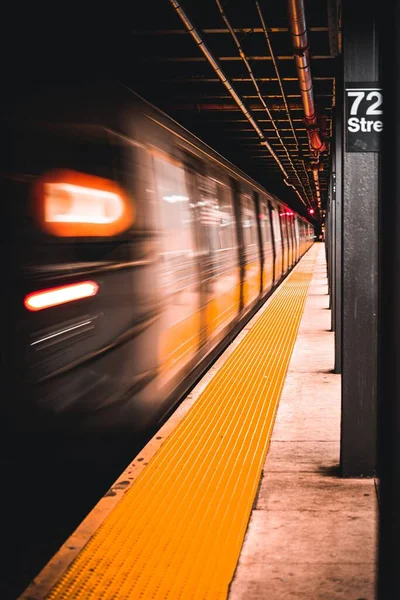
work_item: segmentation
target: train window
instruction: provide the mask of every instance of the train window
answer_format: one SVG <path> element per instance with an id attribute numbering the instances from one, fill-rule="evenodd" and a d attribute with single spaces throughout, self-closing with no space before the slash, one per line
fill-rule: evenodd
<path id="1" fill-rule="evenodd" d="M 281 239 L 281 231 L 280 227 L 279 218 L 277 210 L 274 207 L 272 210 L 273 227 L 274 231 L 274 235 L 275 241 L 276 243 L 280 241 Z"/>
<path id="2" fill-rule="evenodd" d="M 265 200 L 261 199 L 260 204 L 260 212 L 259 216 L 262 241 L 264 246 L 270 246 L 272 242 L 271 237 L 270 219 L 269 214 L 268 206 Z"/>
<path id="3" fill-rule="evenodd" d="M 185 252 L 193 252 L 193 242 L 191 222 L 192 222 L 191 212 L 189 204 L 190 199 L 185 180 L 185 173 L 183 167 L 177 163 L 168 161 L 157 155 L 154 158 L 157 190 L 160 202 L 159 206 L 160 224 L 163 235 L 163 244 L 164 258 L 169 254 L 173 254 Z"/>
<path id="4" fill-rule="evenodd" d="M 299 222 L 297 217 L 296 217 L 294 222 L 295 228 L 295 239 L 297 244 L 299 243 L 300 235 L 299 226 Z"/>
<path id="5" fill-rule="evenodd" d="M 199 206 L 199 211 L 200 219 L 207 232 L 207 238 L 209 250 L 216 252 L 229 249 L 236 247 L 235 224 L 233 208 L 228 189 L 224 183 L 218 180 L 198 174 Z"/>
<path id="6" fill-rule="evenodd" d="M 244 246 L 247 247 L 258 247 L 257 228 L 255 210 L 253 199 L 249 196 L 245 194 L 241 194 L 242 225 L 243 232 Z"/>
<path id="7" fill-rule="evenodd" d="M 285 212 L 281 212 L 280 214 L 282 231 L 283 235 L 284 242 L 286 245 L 287 239 L 287 234 L 288 236 L 287 227 L 286 216 Z"/>

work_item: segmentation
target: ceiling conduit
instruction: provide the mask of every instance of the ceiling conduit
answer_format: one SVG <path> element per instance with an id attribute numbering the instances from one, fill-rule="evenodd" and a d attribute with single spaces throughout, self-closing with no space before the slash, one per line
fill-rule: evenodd
<path id="1" fill-rule="evenodd" d="M 275 152 L 265 137 L 262 131 L 227 77 L 213 55 L 177 0 L 169 0 L 186 28 L 211 66 L 234 100 L 253 127 L 257 133 L 263 145 L 267 148 L 271 155 L 277 163 L 284 176 L 284 183 L 289 187 L 293 188 L 304 205 L 304 200 L 298 190 L 288 181 L 288 173 Z"/>
<path id="2" fill-rule="evenodd" d="M 253 84 L 256 90 L 259 99 L 275 131 L 275 133 L 280 143 L 286 154 L 288 160 L 295 174 L 299 184 L 303 191 L 305 197 L 308 201 L 307 195 L 302 182 L 288 150 L 284 143 L 274 120 L 261 92 L 246 55 L 234 30 L 230 23 L 229 19 L 224 11 L 220 0 L 216 0 L 216 3 L 220 12 L 221 16 L 225 23 L 237 47 L 239 54 L 243 61 L 246 67 Z"/>
<path id="3" fill-rule="evenodd" d="M 304 0 L 288 0 L 289 22 L 297 72 L 305 117 L 305 121 L 309 142 L 310 152 L 312 159 L 310 166 L 312 170 L 316 191 L 318 208 L 321 208 L 321 194 L 319 182 L 319 171 L 321 167 L 320 159 L 320 155 L 326 148 L 326 144 L 321 130 L 324 126 L 317 114 L 314 103 L 313 88 L 309 55 L 309 47 L 305 17 Z"/>

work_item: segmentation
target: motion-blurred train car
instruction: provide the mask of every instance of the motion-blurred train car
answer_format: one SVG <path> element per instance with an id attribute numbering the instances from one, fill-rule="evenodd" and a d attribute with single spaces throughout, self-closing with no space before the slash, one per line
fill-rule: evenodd
<path id="1" fill-rule="evenodd" d="M 314 229 L 297 214 L 182 127 L 121 85 L 100 84 L 49 90 L 9 110 L 3 130 L 6 152 L 3 182 L 3 293 L 7 309 L 2 351 L 2 410 L 5 427 L 22 431 L 130 431 L 140 429 L 162 417 L 177 402 L 277 284 L 313 243 Z"/>

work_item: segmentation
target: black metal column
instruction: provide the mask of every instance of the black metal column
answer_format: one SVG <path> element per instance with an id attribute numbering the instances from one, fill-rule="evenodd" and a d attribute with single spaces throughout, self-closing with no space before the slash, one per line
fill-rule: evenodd
<path id="1" fill-rule="evenodd" d="M 336 284 L 335 280 L 336 264 L 336 243 L 335 220 L 336 207 L 334 195 L 334 180 L 335 176 L 334 169 L 334 149 L 331 156 L 330 169 L 329 194 L 330 218 L 330 259 L 331 263 L 330 274 L 330 291 L 331 325 L 331 330 L 335 332 L 335 315 L 336 317 L 335 304 L 336 300 L 335 295 L 335 290 Z"/>
<path id="2" fill-rule="evenodd" d="M 326 233 L 326 245 L 325 250 L 327 266 L 327 278 L 328 284 L 329 304 L 329 308 L 331 308 L 332 296 L 332 266 L 331 262 L 332 256 L 332 242 L 331 217 L 331 208 L 329 195 L 329 191 L 328 189 L 327 207 L 327 211 L 326 222 L 327 226 Z"/>
<path id="3" fill-rule="evenodd" d="M 343 168 L 343 255 L 342 390 L 341 463 L 342 476 L 372 476 L 376 468 L 376 440 L 377 348 L 378 230 L 378 178 L 379 154 L 372 152 L 347 152 L 344 145 Z M 343 42 L 344 82 L 373 82 L 379 80 L 378 54 L 374 6 L 362 0 L 346 0 L 343 4 Z"/>
<path id="4" fill-rule="evenodd" d="M 335 298 L 334 307 L 335 315 L 334 319 L 335 343 L 335 360 L 334 369 L 335 373 L 342 373 L 342 267 L 342 239 L 343 235 L 342 226 L 343 181 L 343 104 L 344 100 L 343 83 L 343 67 L 342 56 L 337 58 L 336 73 L 336 104 L 333 117 L 334 133 L 334 157 L 333 180 L 333 200 L 335 203 L 335 221 L 334 225 L 335 237 Z"/>
<path id="5" fill-rule="evenodd" d="M 386 0 L 381 7 L 381 16 L 383 20 L 382 35 L 384 122 L 382 156 L 382 192 L 380 208 L 380 245 L 379 354 L 378 367 L 379 371 L 378 388 L 379 412 L 379 453 L 378 472 L 380 480 L 379 490 L 380 502 L 380 522 L 378 592 L 379 600 L 400 598 L 400 124 L 399 117 L 400 95 L 400 0 Z"/>
<path id="6" fill-rule="evenodd" d="M 328 282 L 329 304 L 331 301 L 332 296 L 331 291 L 331 276 L 332 278 L 331 269 L 331 251 L 332 237 L 331 214 L 331 209 L 328 195 L 328 200 L 326 206 L 325 229 L 325 253 L 327 273 L 328 278 Z"/>
<path id="7" fill-rule="evenodd" d="M 328 198 L 326 207 L 325 228 L 325 255 L 327 270 L 328 292 L 330 296 L 330 287 L 331 283 L 330 278 L 330 238 L 331 234 L 330 225 L 330 213 L 329 198 Z"/>

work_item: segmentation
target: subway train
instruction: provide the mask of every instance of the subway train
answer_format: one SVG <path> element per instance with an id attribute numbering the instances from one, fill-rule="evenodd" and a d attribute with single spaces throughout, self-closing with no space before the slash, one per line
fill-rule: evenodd
<path id="1" fill-rule="evenodd" d="M 120 84 L 99 83 L 48 88 L 14 102 L 2 111 L 3 155 L 3 320 L 1 421 L 10 432 L 137 432 L 165 417 L 314 242 L 314 229 L 306 220 L 165 114 Z"/>

